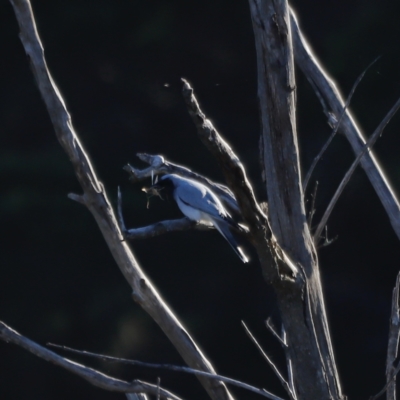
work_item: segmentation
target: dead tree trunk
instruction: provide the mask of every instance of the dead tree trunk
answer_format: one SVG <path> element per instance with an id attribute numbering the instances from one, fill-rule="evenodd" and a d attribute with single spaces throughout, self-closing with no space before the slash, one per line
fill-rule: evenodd
<path id="1" fill-rule="evenodd" d="M 279 245 L 287 254 L 303 276 L 304 280 L 282 279 L 283 271 L 270 272 L 271 265 L 262 264 L 264 275 L 271 281 L 275 290 L 283 324 L 287 335 L 287 354 L 292 363 L 295 390 L 299 399 L 342 399 L 341 390 L 332 349 L 321 286 L 318 262 L 313 240 L 306 219 L 302 186 L 296 126 L 296 88 L 290 18 L 287 0 L 269 2 L 250 0 L 250 6 L 257 52 L 258 80 L 258 94 L 260 105 L 262 132 L 260 148 L 262 155 L 263 173 L 268 200 L 268 215 L 272 231 Z"/>
<path id="2" fill-rule="evenodd" d="M 283 334 L 280 341 L 285 351 L 288 370 L 288 382 L 275 370 L 292 400 L 339 400 L 343 398 L 332 348 L 321 285 L 316 245 L 306 218 L 296 126 L 296 88 L 293 50 L 292 27 L 289 7 L 286 0 L 249 0 L 257 54 L 258 78 L 258 93 L 261 117 L 261 137 L 260 146 L 262 169 L 268 201 L 268 208 L 258 203 L 239 158 L 222 138 L 201 110 L 189 82 L 184 81 L 183 96 L 200 138 L 217 160 L 225 176 L 228 187 L 216 184 L 182 166 L 171 164 L 160 156 L 139 155 L 141 159 L 151 165 L 146 170 L 138 170 L 129 166 L 127 170 L 136 181 L 158 174 L 176 173 L 199 181 L 213 190 L 227 208 L 240 211 L 249 231 L 246 236 L 255 246 L 265 280 L 274 290 L 281 317 Z M 29 0 L 11 0 L 21 29 L 21 39 L 32 64 L 33 70 L 59 140 L 70 158 L 83 191 L 82 195 L 69 196 L 84 204 L 93 215 L 115 260 L 132 289 L 132 297 L 161 327 L 188 365 L 204 373 L 199 378 L 211 399 L 228 400 L 234 398 L 222 381 L 232 383 L 228 378 L 217 377 L 213 367 L 160 296 L 139 265 L 124 239 L 146 238 L 176 230 L 202 228 L 187 219 L 167 221 L 149 227 L 130 230 L 125 229 L 121 211 L 118 224 L 105 189 L 97 177 L 74 129 L 64 102 L 48 71 Z M 106 389 L 118 385 L 118 391 L 157 393 L 155 388 L 137 382 L 133 385 L 126 382 L 104 379 L 99 383 L 97 375 L 79 365 L 79 372 L 75 371 L 76 364 L 26 341 L 2 323 L 0 338 L 12 341 Z M 395 229 L 399 226 L 398 203 L 386 182 L 378 177 L 380 190 Z M 398 350 L 398 295 L 393 313 L 392 351 L 389 358 L 392 365 Z M 341 100 L 334 97 L 336 115 L 342 108 Z M 279 398 L 261 389 L 260 394 L 272 399 Z M 296 45 L 301 46 L 300 36 L 296 30 Z M 374 175 L 373 164 L 369 163 L 369 175 Z M 164 398 L 177 398 L 166 392 L 162 392 Z M 388 373 L 390 385 L 393 373 L 392 367 Z M 352 126 L 351 118 L 346 118 L 346 126 Z"/>

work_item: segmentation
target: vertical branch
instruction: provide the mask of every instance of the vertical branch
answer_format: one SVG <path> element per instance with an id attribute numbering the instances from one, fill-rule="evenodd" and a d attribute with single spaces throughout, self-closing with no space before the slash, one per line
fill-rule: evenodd
<path id="1" fill-rule="evenodd" d="M 303 271 L 305 281 L 293 283 L 283 282 L 274 286 L 282 319 L 287 335 L 289 357 L 292 361 L 293 377 L 296 394 L 299 399 L 338 399 L 342 397 L 336 366 L 333 354 L 319 275 L 317 257 L 306 219 L 301 178 L 298 143 L 295 119 L 295 80 L 291 29 L 288 5 L 286 0 L 274 0 L 270 1 L 250 0 L 250 6 L 256 45 L 258 73 L 258 90 L 262 127 L 262 137 L 261 150 L 263 157 L 271 229 L 279 244 L 297 266 Z"/>
<path id="2" fill-rule="evenodd" d="M 392 302 L 391 318 L 390 318 L 388 347 L 386 364 L 387 394 L 387 400 L 396 400 L 396 378 L 395 374 L 397 373 L 396 368 L 396 361 L 398 356 L 398 352 L 400 335 L 400 306 L 399 302 L 400 280 L 400 271 L 397 276 L 395 288 L 393 289 Z"/>
<path id="3" fill-rule="evenodd" d="M 310 234 L 304 231 L 305 215 L 302 190 L 300 180 L 300 166 L 298 156 L 298 148 L 295 118 L 295 83 L 293 53 L 292 49 L 289 16 L 286 0 L 263 2 L 259 0 L 250 0 L 250 4 L 257 51 L 258 77 L 258 95 L 261 107 L 263 163 L 265 168 L 267 193 L 271 227 L 280 245 L 294 258 L 302 258 L 304 240 L 298 239 Z"/>

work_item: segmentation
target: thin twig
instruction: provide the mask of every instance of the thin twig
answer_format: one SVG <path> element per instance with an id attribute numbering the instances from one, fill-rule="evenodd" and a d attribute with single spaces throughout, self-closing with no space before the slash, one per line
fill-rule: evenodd
<path id="1" fill-rule="evenodd" d="M 338 131 L 340 125 L 348 107 L 349 107 L 351 101 L 356 89 L 368 70 L 369 70 L 371 66 L 375 64 L 381 56 L 379 56 L 368 65 L 364 70 L 358 77 L 352 88 L 348 97 L 338 120 L 335 124 L 334 128 L 330 136 L 322 148 L 319 153 L 314 159 L 312 164 L 304 180 L 303 185 L 303 191 L 305 192 L 310 179 L 313 172 L 317 164 L 322 157 L 328 147 L 332 141 Z"/>
<path id="2" fill-rule="evenodd" d="M 292 38 L 294 50 L 295 61 L 315 90 L 324 108 L 324 112 L 328 115 L 333 112 L 336 117 L 340 115 L 343 109 L 344 103 L 338 90 L 332 78 L 326 73 L 313 53 L 310 45 L 302 35 L 294 14 L 291 9 L 291 18 Z M 366 154 L 361 161 L 361 165 L 378 196 L 388 216 L 392 226 L 398 238 L 400 239 L 400 205 L 395 193 L 386 178 L 372 151 Z M 352 147 L 355 154 L 358 155 L 361 151 L 366 141 L 350 112 L 347 109 L 339 129 L 343 132 Z"/>
<path id="3" fill-rule="evenodd" d="M 122 233 L 125 238 L 125 236 L 126 228 L 122 212 L 122 196 L 121 191 L 119 185 L 118 188 L 118 195 L 117 193 L 118 201 L 117 213 L 119 225 Z"/>
<path id="4" fill-rule="evenodd" d="M 318 187 L 318 181 L 315 182 L 315 183 L 313 192 L 311 197 L 312 197 L 311 207 L 309 213 L 308 221 L 308 225 L 311 232 L 312 226 L 312 220 L 316 210 L 315 206 L 316 200 L 317 191 Z"/>
<path id="5" fill-rule="evenodd" d="M 288 347 L 286 343 L 276 331 L 272 324 L 270 316 L 265 322 L 266 326 L 270 331 L 276 338 L 282 346 L 282 347 L 286 349 Z"/>
<path id="6" fill-rule="evenodd" d="M 20 29 L 20 37 L 26 53 L 29 59 L 39 90 L 48 110 L 57 137 L 73 166 L 78 180 L 83 190 L 87 207 L 93 215 L 118 266 L 131 287 L 134 299 L 151 317 L 161 328 L 188 365 L 213 373 L 214 369 L 212 365 L 159 294 L 142 270 L 129 247 L 124 241 L 105 189 L 98 179 L 90 159 L 86 153 L 74 128 L 64 101 L 47 67 L 43 46 L 40 40 L 32 10 L 29 0 L 10 0 L 14 10 Z M 214 400 L 233 400 L 231 395 L 224 384 L 217 380 L 200 377 L 199 379 L 210 397 Z"/>
<path id="7" fill-rule="evenodd" d="M 264 358 L 271 368 L 279 380 L 291 399 L 295 400 L 296 397 L 290 388 L 288 383 L 282 375 L 276 366 L 266 353 L 264 351 L 261 346 L 258 342 L 257 340 L 246 325 L 244 321 L 241 321 L 243 327 L 247 335 L 257 348 L 262 357 Z"/>
<path id="8" fill-rule="evenodd" d="M 387 400 L 396 400 L 396 373 L 395 363 L 398 357 L 399 344 L 400 334 L 400 306 L 399 302 L 400 280 L 400 271 L 397 276 L 395 288 L 393 289 L 391 314 L 389 331 L 389 335 L 387 355 L 386 366 L 387 388 Z"/>
<path id="9" fill-rule="evenodd" d="M 192 221 L 185 217 L 180 219 L 160 221 L 149 226 L 136 228 L 127 229 L 123 218 L 122 209 L 122 196 L 119 186 L 118 188 L 118 205 L 117 210 L 118 220 L 122 234 L 125 240 L 147 239 L 167 233 L 180 231 L 184 231 L 193 229 L 198 230 L 209 230 L 213 228 L 210 226 Z"/>
<path id="10" fill-rule="evenodd" d="M 83 351 L 64 346 L 49 343 L 46 345 L 53 347 L 74 353 L 103 360 L 104 361 L 109 361 L 148 368 L 163 369 L 192 374 L 199 376 L 205 376 L 211 379 L 219 380 L 255 393 L 272 400 L 284 400 L 277 396 L 276 396 L 264 389 L 257 388 L 248 384 L 221 375 L 213 374 L 187 367 L 178 366 L 169 364 L 156 364 L 133 360 L 109 356 L 86 351 Z"/>
<path id="11" fill-rule="evenodd" d="M 327 208 L 316 230 L 314 235 L 314 239 L 315 243 L 318 243 L 321 234 L 339 198 L 345 187 L 350 180 L 354 172 L 361 160 L 368 150 L 372 148 L 376 141 L 380 136 L 386 126 L 393 117 L 397 111 L 400 107 L 400 97 L 392 107 L 363 147 L 361 151 L 358 155 L 345 175 L 336 191 Z"/>
<path id="12" fill-rule="evenodd" d="M 20 334 L 0 321 L 0 338 L 6 342 L 11 342 L 27 350 L 37 356 L 81 377 L 89 382 L 93 385 L 106 390 L 125 393 L 147 393 L 153 395 L 159 393 L 163 399 L 169 399 L 180 400 L 180 398 L 170 392 L 151 384 L 136 380 L 129 382 L 114 378 L 98 371 L 63 357 L 43 347 Z"/>
<path id="13" fill-rule="evenodd" d="M 369 400 L 376 400 L 380 397 L 387 391 L 389 386 L 396 377 L 397 375 L 400 371 L 400 362 L 399 362 L 396 368 L 395 368 L 391 377 L 386 383 L 385 385 L 380 392 L 377 393 L 377 394 L 370 397 Z M 389 400 L 389 397 L 388 398 Z"/>
<path id="14" fill-rule="evenodd" d="M 326 247 L 330 245 L 338 239 L 338 235 L 337 235 L 331 239 L 329 239 L 328 231 L 328 227 L 326 224 L 324 230 L 325 231 L 324 240 L 322 244 L 319 244 L 317 248 L 321 248 Z"/>
<path id="15" fill-rule="evenodd" d="M 126 398 L 129 400 L 149 400 L 147 396 L 143 393 L 126 393 Z"/>

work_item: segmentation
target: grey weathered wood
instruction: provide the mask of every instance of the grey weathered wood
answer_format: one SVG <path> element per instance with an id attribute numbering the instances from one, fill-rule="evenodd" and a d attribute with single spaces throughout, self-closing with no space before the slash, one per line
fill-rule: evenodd
<path id="1" fill-rule="evenodd" d="M 323 69 L 313 54 L 309 45 L 302 35 L 295 17 L 293 13 L 291 15 L 291 22 L 293 37 L 293 43 L 296 63 L 314 88 L 323 106 L 324 112 L 328 115 L 332 111 L 338 120 L 345 104 L 340 94 L 333 81 Z M 396 235 L 400 240 L 400 204 L 394 192 L 386 178 L 374 155 L 373 150 L 364 156 L 361 160 L 361 165 L 370 181 L 385 209 Z M 349 142 L 355 154 L 359 155 L 366 142 L 360 129 L 353 118 L 349 110 L 346 110 L 344 114 L 339 127 L 339 131 L 343 133 Z"/>
<path id="2" fill-rule="evenodd" d="M 346 173 L 338 187 L 316 229 L 314 235 L 314 240 L 316 245 L 319 240 L 321 234 L 327 223 L 329 217 L 333 209 L 345 187 L 350 180 L 355 170 L 361 161 L 368 151 L 370 151 L 375 143 L 382 134 L 384 129 L 386 126 L 396 113 L 400 107 L 400 97 L 392 107 L 363 147 L 361 151 L 353 162 L 351 166 Z"/>
<path id="3" fill-rule="evenodd" d="M 141 269 L 138 263 L 126 242 L 124 242 L 113 211 L 102 183 L 98 179 L 92 167 L 91 162 L 80 142 L 79 138 L 74 130 L 71 119 L 61 95 L 51 76 L 46 64 L 43 47 L 40 40 L 29 0 L 10 0 L 19 24 L 21 41 L 29 58 L 42 97 L 45 103 L 58 139 L 68 156 L 72 164 L 78 180 L 83 190 L 83 195 L 79 197 L 80 201 L 85 204 L 94 217 L 113 256 L 122 273 L 132 288 L 134 300 L 148 313 L 161 328 L 173 344 L 188 365 L 194 368 L 213 373 L 214 369 L 197 345 L 160 296 L 148 278 Z M 203 377 L 198 378 L 212 399 L 219 400 L 233 399 L 225 385 L 221 382 Z"/>
<path id="4" fill-rule="evenodd" d="M 287 338 L 288 350 L 292 363 L 294 383 L 298 399 L 341 399 L 342 395 L 330 339 L 320 281 L 317 257 L 306 220 L 301 181 L 301 176 L 295 119 L 295 96 L 296 92 L 290 19 L 288 5 L 285 0 L 268 1 L 250 0 L 250 6 L 256 45 L 258 73 L 258 94 L 260 105 L 262 137 L 261 147 L 268 200 L 268 214 L 272 231 L 281 247 L 304 274 L 305 283 L 287 281 L 273 282 Z"/>
<path id="5" fill-rule="evenodd" d="M 400 282 L 400 273 L 399 273 L 396 280 L 396 284 L 393 290 L 392 301 L 392 306 L 389 330 L 389 335 L 387 356 L 386 365 L 386 374 L 387 384 L 386 395 L 387 400 L 396 400 L 396 372 L 397 374 L 395 363 L 398 357 L 400 334 L 400 304 L 399 300 Z"/>
<path id="6" fill-rule="evenodd" d="M 129 359 L 111 356 L 85 351 L 75 349 L 70 347 L 57 345 L 53 344 L 49 344 L 49 346 L 53 347 L 77 354 L 98 359 L 104 361 L 109 361 L 114 363 L 118 363 L 122 365 L 132 365 L 145 368 L 161 369 L 200 376 L 206 376 L 212 379 L 216 379 L 257 394 L 263 397 L 265 397 L 271 400 L 283 400 L 283 399 L 269 392 L 263 388 L 258 388 L 248 384 L 226 376 L 218 375 L 184 366 L 179 366 L 171 364 L 160 364 L 144 362 L 136 360 Z"/>
<path id="7" fill-rule="evenodd" d="M 110 391 L 122 393 L 147 393 L 155 396 L 159 394 L 162 399 L 181 400 L 179 397 L 155 385 L 137 380 L 129 382 L 114 378 L 98 371 L 63 357 L 40 345 L 25 337 L 9 327 L 0 320 L 0 338 L 8 343 L 13 343 L 43 359 L 63 368 L 72 373 L 73 373 L 89 382 L 95 386 Z"/>

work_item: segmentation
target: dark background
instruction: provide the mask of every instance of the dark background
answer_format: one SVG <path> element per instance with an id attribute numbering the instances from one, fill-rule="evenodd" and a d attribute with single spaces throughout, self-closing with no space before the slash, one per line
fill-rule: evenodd
<path id="1" fill-rule="evenodd" d="M 50 70 L 65 99 L 76 128 L 114 205 L 118 184 L 122 187 L 126 221 L 132 228 L 178 214 L 171 204 L 155 200 L 148 211 L 141 185 L 130 185 L 122 167 L 128 162 L 141 167 L 135 155 L 138 151 L 159 154 L 219 181 L 223 179 L 214 161 L 198 140 L 180 94 L 182 76 L 192 82 L 204 111 L 241 157 L 261 199 L 263 195 L 257 163 L 259 127 L 253 35 L 247 1 L 219 0 L 184 1 L 34 0 L 33 6 Z M 18 28 L 9 2 L 0 0 L 0 175 L 1 179 L 0 210 L 1 237 L 0 319 L 40 344 L 51 342 L 86 350 L 154 362 L 182 364 L 182 360 L 152 320 L 131 300 L 129 287 L 116 266 L 88 210 L 67 198 L 67 192 L 81 192 L 72 169 L 55 136 L 18 37 Z M 263 325 L 266 318 L 277 314 L 270 289 L 264 284 L 256 258 L 245 267 L 216 232 L 184 232 L 133 243 L 132 248 L 143 268 L 220 373 L 285 395 L 275 377 L 245 335 L 239 321 L 246 321 L 270 356 L 281 365 L 282 350 Z M 400 248 L 387 217 L 364 173 L 360 169 L 351 180 L 329 221 L 329 236 L 339 238 L 330 246 L 320 250 L 321 270 L 336 356 L 345 393 L 354 399 L 365 399 L 383 387 L 391 293 L 400 264 Z M 382 58 L 369 70 L 355 95 L 351 107 L 367 136 L 372 132 L 400 94 L 400 3 L 394 0 L 300 1 L 292 1 L 302 27 L 317 55 L 346 95 L 363 69 L 380 54 Z M 123 399 L 123 395 L 103 391 L 13 345 L 0 342 L 0 399 Z M 303 173 L 330 133 L 320 106 L 304 77 L 298 72 L 298 123 Z M 311 186 L 319 180 L 316 223 L 353 158 L 348 141 L 337 136 L 313 177 Z M 81 360 L 115 376 L 156 382 L 159 375 L 163 386 L 186 398 L 203 399 L 207 397 L 195 378 L 163 371 L 152 371 Z M 376 153 L 396 193 L 400 189 L 399 118 L 395 117 L 376 146 Z M 233 388 L 238 397 L 252 399 L 257 397 Z"/>

